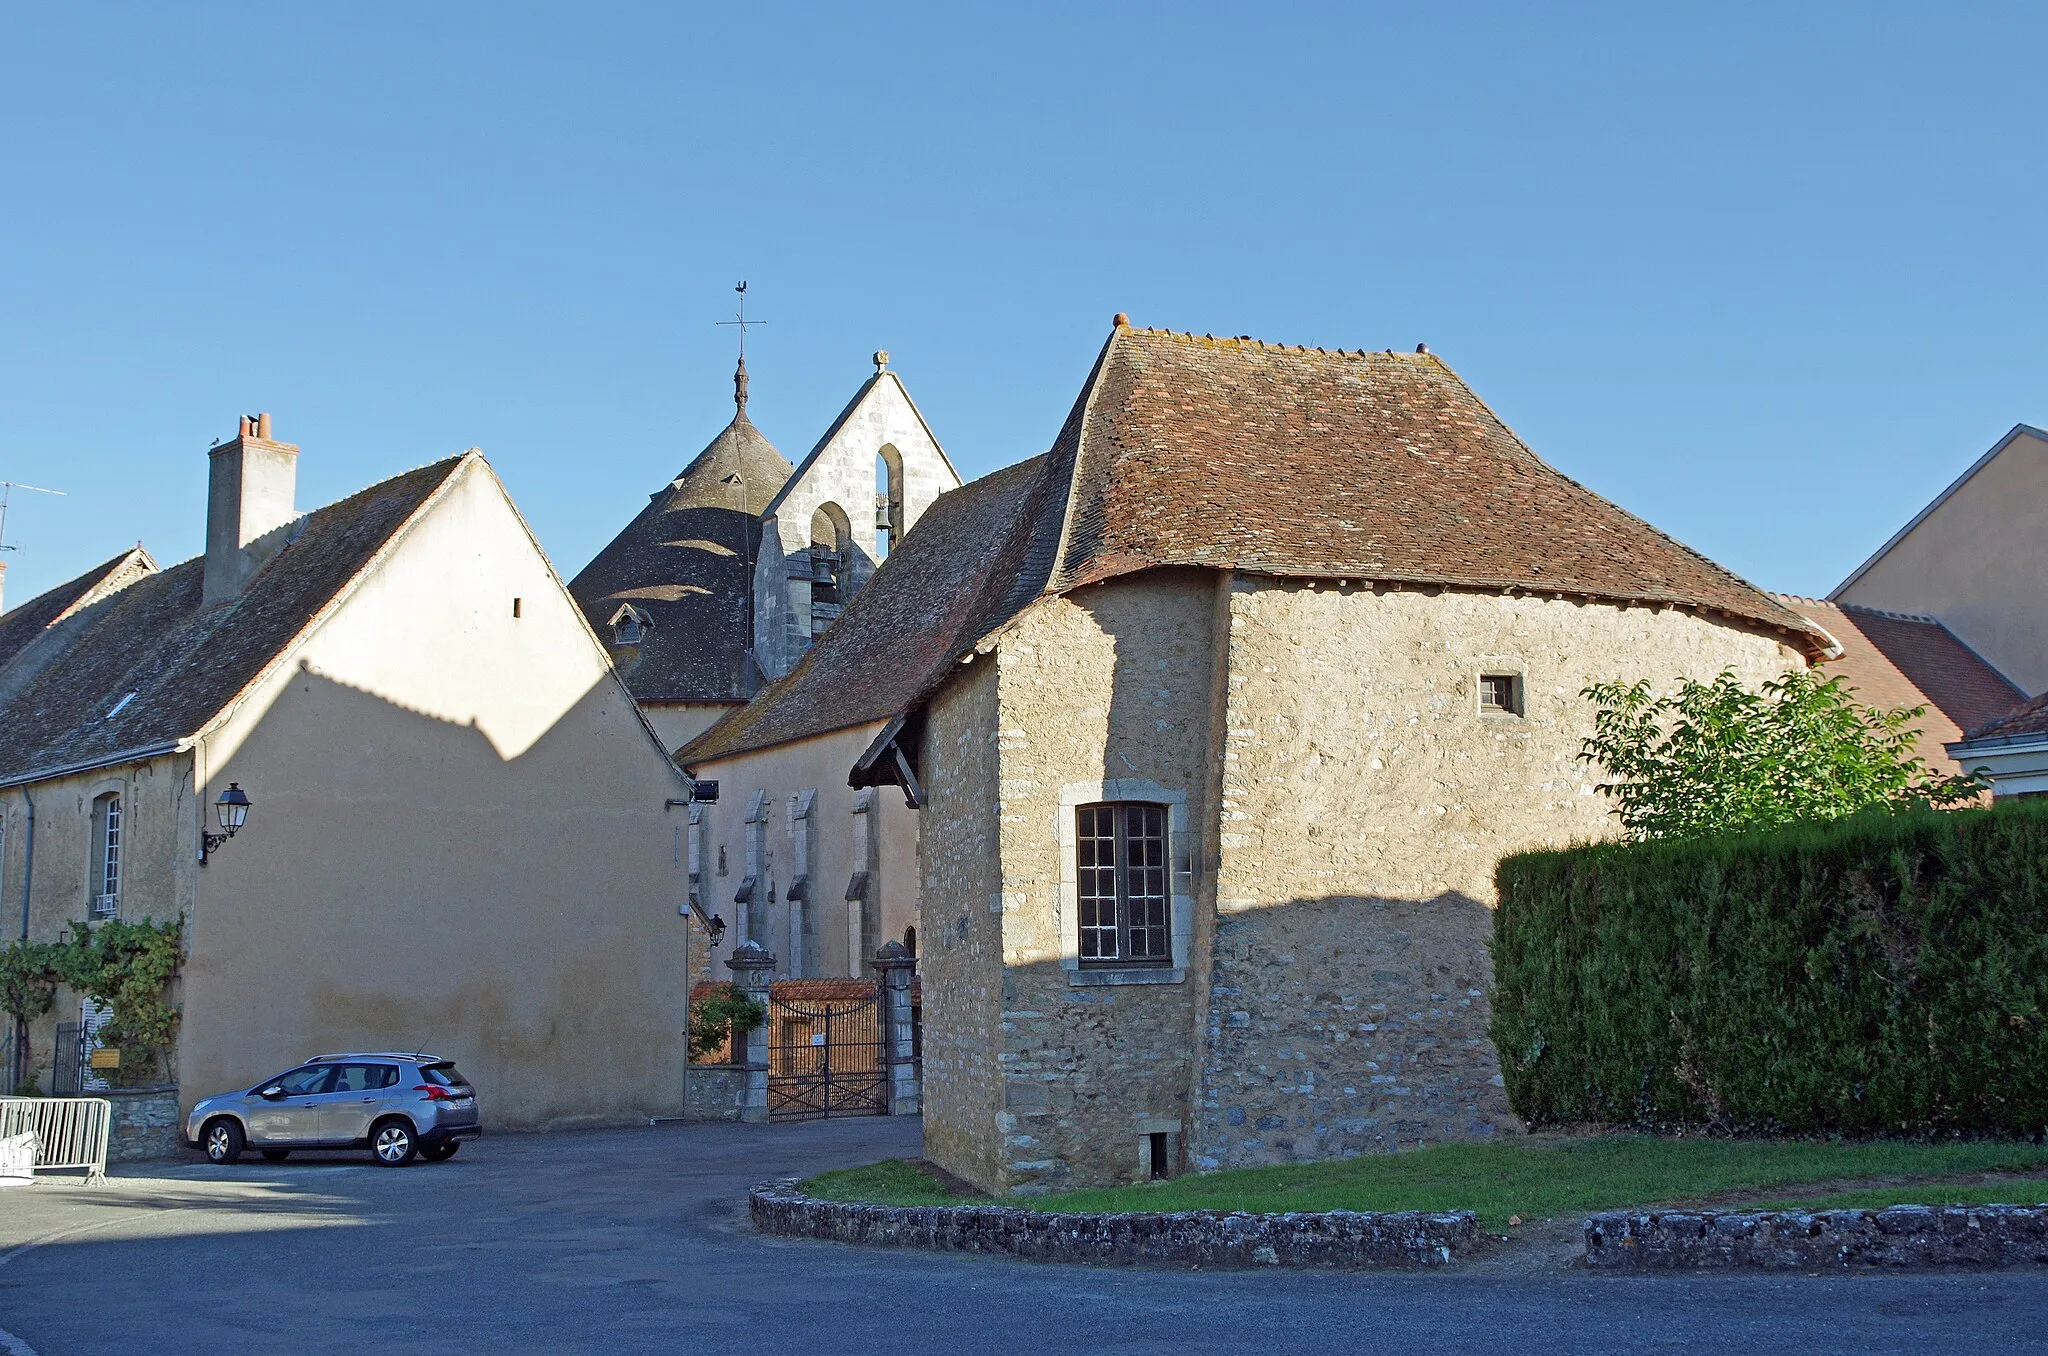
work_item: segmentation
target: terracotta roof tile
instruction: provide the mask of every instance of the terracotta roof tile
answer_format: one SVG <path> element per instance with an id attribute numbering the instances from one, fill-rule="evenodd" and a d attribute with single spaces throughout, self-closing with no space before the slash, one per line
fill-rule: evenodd
<path id="1" fill-rule="evenodd" d="M 943 496 L 795 671 L 681 751 L 684 762 L 701 761 L 907 713 L 938 687 L 961 657 L 1037 599 L 1141 569 L 1187 564 L 1269 574 L 1551 594 L 1684 607 L 1754 625 L 1818 655 L 1827 643 L 1810 621 L 1542 463 L 1439 360 L 1426 354 L 1344 353 L 1117 326 L 1049 452 Z"/>
<path id="2" fill-rule="evenodd" d="M 2048 691 L 2023 703 L 1996 719 L 1969 731 L 1969 740 L 2017 739 L 2048 734 Z"/>
<path id="3" fill-rule="evenodd" d="M 2022 695 L 1998 672 L 1933 618 L 1911 617 L 1791 595 L 1774 595 L 1784 604 L 1832 634 L 1844 649 L 1841 657 L 1824 662 L 1823 673 L 1842 676 L 1861 702 L 1886 709 L 1924 705 L 1929 708 L 1915 724 L 1917 750 L 1932 765 L 1946 771 L 1959 771 L 1961 766 L 1947 756 L 1943 746 L 1960 738 L 1963 731 L 2011 708 Z"/>

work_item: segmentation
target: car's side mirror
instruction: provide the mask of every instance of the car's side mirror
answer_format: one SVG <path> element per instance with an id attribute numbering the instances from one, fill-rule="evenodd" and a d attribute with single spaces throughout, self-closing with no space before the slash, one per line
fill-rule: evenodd
<path id="1" fill-rule="evenodd" d="M 282 1087 L 275 1085 L 270 1085 L 260 1090 L 258 1095 L 267 1100 L 280 1100 L 286 1095 Z"/>

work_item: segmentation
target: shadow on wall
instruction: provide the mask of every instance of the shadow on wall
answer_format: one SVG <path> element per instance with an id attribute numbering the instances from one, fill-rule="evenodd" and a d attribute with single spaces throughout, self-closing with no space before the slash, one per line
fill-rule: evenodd
<path id="1" fill-rule="evenodd" d="M 1521 1132 L 1506 1100 L 1489 1026 L 1491 909 L 1461 894 L 1425 901 L 1336 897 L 1289 901 L 1216 919 L 1206 984 L 1074 987 L 1056 961 L 1011 967 L 1004 977 L 1006 1039 L 1001 1104 L 985 1125 L 964 1124 L 978 1113 L 946 1097 L 942 1036 L 927 1028 L 926 1120 L 964 1118 L 959 1132 L 927 1135 L 932 1145 L 972 1144 L 976 1162 L 940 1162 L 988 1189 L 1028 1194 L 1129 1182 L 1149 1173 L 1156 1134 L 1178 1125 L 1169 1172 L 1327 1160 Z M 952 926 L 932 930 L 936 947 L 966 946 Z"/>
<path id="2" fill-rule="evenodd" d="M 518 757 L 502 759 L 482 728 L 436 719 L 303 667 L 213 780 L 239 779 L 261 802 L 260 817 L 212 862 L 200 884 L 186 983 L 182 1078 L 188 1095 L 245 1083 L 321 1049 L 424 1049 L 455 1058 L 477 1085 L 492 1124 L 523 1127 L 623 1121 L 680 1107 L 685 990 L 680 817 L 665 811 L 669 775 L 624 694 L 606 677 L 577 697 Z"/>

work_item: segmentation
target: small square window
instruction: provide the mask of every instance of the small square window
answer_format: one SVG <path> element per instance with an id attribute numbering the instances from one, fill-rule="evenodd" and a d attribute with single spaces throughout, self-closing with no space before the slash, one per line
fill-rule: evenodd
<path id="1" fill-rule="evenodd" d="M 1479 678 L 1479 709 L 1483 713 L 1523 715 L 1523 686 L 1521 676 L 1512 674 L 1485 674 Z"/>

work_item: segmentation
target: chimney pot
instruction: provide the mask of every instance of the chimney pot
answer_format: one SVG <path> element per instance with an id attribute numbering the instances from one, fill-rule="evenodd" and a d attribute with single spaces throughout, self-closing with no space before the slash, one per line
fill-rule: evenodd
<path id="1" fill-rule="evenodd" d="M 271 422 L 271 416 L 268 412 L 256 415 L 257 422 L 256 437 L 267 441 L 272 439 Z"/>

